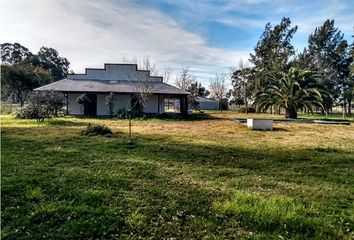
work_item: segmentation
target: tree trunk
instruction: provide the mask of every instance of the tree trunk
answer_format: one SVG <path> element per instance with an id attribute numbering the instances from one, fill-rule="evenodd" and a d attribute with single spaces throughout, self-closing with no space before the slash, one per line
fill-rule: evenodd
<path id="1" fill-rule="evenodd" d="M 297 117 L 297 110 L 294 108 L 286 108 L 285 118 L 287 118 L 296 119 Z"/>
<path id="2" fill-rule="evenodd" d="M 347 110 L 348 116 L 351 116 L 353 114 L 351 113 L 352 107 L 352 99 L 348 99 L 348 112 Z"/>
<path id="3" fill-rule="evenodd" d="M 247 99 L 245 96 L 244 99 L 246 110 L 246 114 L 248 114 L 248 106 Z"/>
<path id="4" fill-rule="evenodd" d="M 347 105 L 345 99 L 346 101 L 345 97 L 343 101 L 342 110 L 343 118 L 347 117 L 346 116 L 346 109 L 347 111 L 346 107 Z"/>
<path id="5" fill-rule="evenodd" d="M 18 98 L 18 99 L 20 102 L 21 109 L 24 105 L 24 99 L 21 94 L 17 93 L 19 94 L 16 94 Z"/>

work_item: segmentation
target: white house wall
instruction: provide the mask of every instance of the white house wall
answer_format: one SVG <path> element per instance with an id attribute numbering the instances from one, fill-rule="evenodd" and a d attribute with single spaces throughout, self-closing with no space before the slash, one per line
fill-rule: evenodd
<path id="1" fill-rule="evenodd" d="M 115 94 L 115 106 L 114 110 L 115 108 L 115 113 L 120 109 L 124 107 L 125 108 L 130 107 L 131 103 L 131 96 L 126 94 Z"/>
<path id="2" fill-rule="evenodd" d="M 158 96 L 156 95 L 151 95 L 153 96 L 149 96 L 148 101 L 147 101 L 143 110 L 143 112 L 148 113 L 158 113 Z"/>
<path id="3" fill-rule="evenodd" d="M 114 94 L 114 98 L 113 99 L 114 105 L 113 114 L 116 114 L 118 110 L 124 107 L 125 108 L 130 107 L 130 100 L 131 98 L 129 94 Z M 108 93 L 106 94 L 97 94 L 97 115 L 109 115 L 109 108 L 106 104 L 106 97 L 110 94 Z"/>
<path id="4" fill-rule="evenodd" d="M 81 105 L 76 102 L 76 99 L 83 93 L 69 93 L 68 96 L 68 114 L 75 115 L 82 115 L 81 109 Z"/>
<path id="5" fill-rule="evenodd" d="M 97 115 L 109 115 L 109 109 L 107 105 L 105 104 L 106 100 L 105 99 L 108 94 L 97 94 Z"/>

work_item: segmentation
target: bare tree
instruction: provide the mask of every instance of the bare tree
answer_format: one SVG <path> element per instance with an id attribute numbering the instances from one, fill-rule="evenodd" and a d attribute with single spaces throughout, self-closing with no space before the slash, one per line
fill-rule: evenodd
<path id="1" fill-rule="evenodd" d="M 157 69 L 156 64 L 151 61 L 149 56 L 145 56 L 142 61 L 141 60 L 140 64 L 138 64 L 140 69 L 145 70 L 146 70 L 150 71 L 150 75 L 153 76 L 157 76 L 159 73 Z"/>
<path id="2" fill-rule="evenodd" d="M 146 106 L 146 104 L 148 101 L 152 91 L 152 85 L 150 81 L 148 80 L 144 80 L 140 81 L 132 81 L 134 88 L 135 96 L 137 100 L 137 104 L 141 104 L 139 105 L 143 108 L 140 110 L 143 110 Z"/>
<path id="3" fill-rule="evenodd" d="M 227 92 L 226 82 L 227 78 L 227 75 L 223 73 L 219 74 L 215 74 L 215 77 L 210 80 L 210 84 L 209 86 L 211 94 L 214 98 L 220 102 L 220 106 L 221 104 L 221 100 L 225 97 Z"/>
<path id="4" fill-rule="evenodd" d="M 154 79 L 152 79 L 150 75 L 149 75 L 145 73 L 144 74 L 132 76 L 130 78 L 130 84 L 133 88 L 134 89 L 134 93 L 132 105 L 132 108 L 137 111 L 142 112 L 146 106 L 146 102 L 147 103 L 152 92 Z"/>
<path id="5" fill-rule="evenodd" d="M 130 58 L 125 56 L 121 59 L 124 63 L 137 64 L 139 69 L 143 70 L 147 70 L 150 71 L 150 75 L 152 76 L 156 76 L 160 73 L 159 72 L 155 63 L 152 62 L 149 56 L 143 56 L 145 57 L 141 60 L 138 60 L 137 57 L 134 57 Z"/>
<path id="6" fill-rule="evenodd" d="M 188 66 L 184 66 L 186 67 L 182 67 L 180 72 L 178 76 L 176 78 L 176 83 L 175 81 L 176 86 L 184 90 L 188 90 L 188 88 L 192 83 L 196 82 L 196 76 L 193 75 L 190 71 Z"/>
<path id="7" fill-rule="evenodd" d="M 210 80 L 210 84 L 209 86 L 212 96 L 218 100 L 220 100 L 224 97 L 225 97 L 227 90 L 226 83 L 227 75 L 223 73 L 219 74 L 215 74 L 215 77 Z"/>
<path id="8" fill-rule="evenodd" d="M 252 70 L 249 65 L 248 61 L 245 62 L 241 59 L 239 63 L 238 69 L 233 72 L 232 79 L 233 89 L 235 93 L 238 96 L 243 99 L 244 105 L 245 103 L 246 113 L 248 113 L 248 100 L 252 95 L 254 84 L 253 86 L 252 75 Z"/>
<path id="9" fill-rule="evenodd" d="M 166 83 L 168 83 L 170 80 L 173 73 L 172 67 L 168 65 L 166 65 L 164 66 L 163 81 Z"/>
<path id="10" fill-rule="evenodd" d="M 124 63 L 133 64 L 138 64 L 138 62 L 137 57 L 134 57 L 130 58 L 126 56 L 125 55 L 122 59 L 123 64 Z"/>

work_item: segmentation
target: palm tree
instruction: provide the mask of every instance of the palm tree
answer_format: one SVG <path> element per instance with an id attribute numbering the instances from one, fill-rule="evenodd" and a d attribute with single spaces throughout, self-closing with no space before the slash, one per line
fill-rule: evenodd
<path id="1" fill-rule="evenodd" d="M 290 68 L 287 73 L 281 73 L 279 78 L 274 77 L 270 77 L 270 84 L 255 94 L 255 98 L 254 105 L 257 111 L 265 111 L 272 107 L 276 109 L 285 108 L 285 118 L 297 118 L 297 110 L 300 108 L 304 108 L 312 113 L 313 113 L 313 107 L 316 106 L 323 108 L 323 99 L 332 99 L 331 95 L 320 87 L 317 83 L 320 76 L 306 69 L 294 68 Z"/>

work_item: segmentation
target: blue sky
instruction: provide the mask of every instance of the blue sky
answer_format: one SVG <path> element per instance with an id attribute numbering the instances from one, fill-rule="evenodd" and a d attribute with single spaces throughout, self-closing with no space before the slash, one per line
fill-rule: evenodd
<path id="1" fill-rule="evenodd" d="M 42 46 L 46 46 L 56 48 L 62 56 L 67 57 L 71 63 L 71 68 L 76 72 L 83 72 L 85 67 L 102 67 L 104 62 L 121 62 L 123 58 L 136 58 L 141 59 L 145 56 L 149 56 L 156 63 L 161 72 L 165 64 L 172 66 L 176 74 L 182 66 L 189 66 L 200 81 L 207 85 L 210 78 L 216 73 L 227 72 L 231 66 L 237 66 L 240 59 L 247 60 L 262 32 L 266 23 L 277 24 L 284 17 L 290 17 L 293 26 L 298 25 L 298 30 L 292 42 L 296 49 L 301 50 L 307 45 L 308 35 L 314 31 L 315 27 L 319 26 L 328 18 L 333 18 L 337 27 L 344 33 L 347 40 L 352 42 L 354 19 L 354 1 L 339 0 L 327 1 L 246 0 L 231 1 L 217 0 L 194 1 L 188 0 L 173 1 L 151 0 L 132 1 L 122 0 L 118 1 L 110 0 L 77 0 L 73 1 L 59 0 L 1 0 L 0 5 L 0 42 L 19 42 L 35 52 Z"/>
<path id="2" fill-rule="evenodd" d="M 148 0 L 135 2 L 150 8 L 155 8 L 171 17 L 179 24 L 190 31 L 199 33 L 211 46 L 240 50 L 248 50 L 253 49 L 266 23 L 270 22 L 274 25 L 280 22 L 283 17 L 289 17 L 293 22 L 293 26 L 298 25 L 299 29 L 293 40 L 294 46 L 301 50 L 306 47 L 308 35 L 314 31 L 315 27 L 319 26 L 328 18 L 335 19 L 337 25 L 349 41 L 351 40 L 350 36 L 354 34 L 354 1 L 306 1 L 302 0 L 292 1 L 272 0 L 274 1 L 256 0 L 230 1 L 223 0 L 205 1 L 166 1 Z"/>

